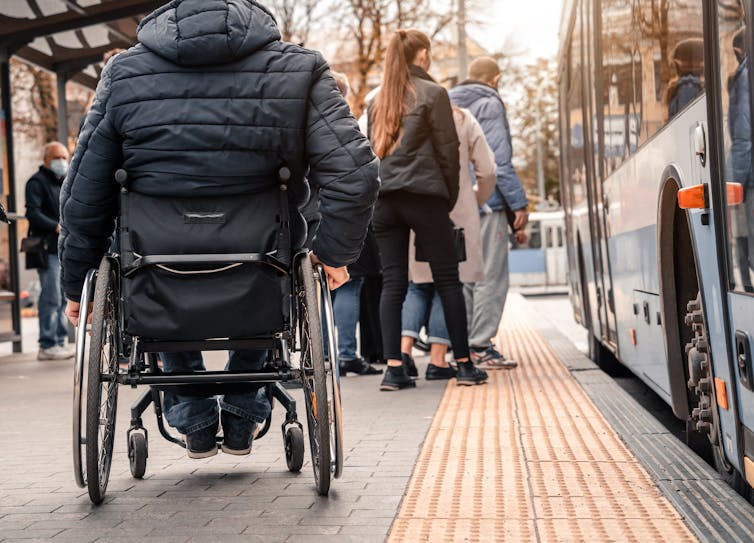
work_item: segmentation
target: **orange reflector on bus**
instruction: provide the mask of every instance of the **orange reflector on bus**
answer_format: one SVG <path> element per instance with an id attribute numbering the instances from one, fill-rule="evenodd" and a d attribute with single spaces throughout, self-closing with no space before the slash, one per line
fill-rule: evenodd
<path id="1" fill-rule="evenodd" d="M 736 183 L 730 182 L 726 184 L 726 191 L 727 205 L 731 206 L 738 205 L 742 203 L 744 199 L 744 191 L 742 183 Z"/>
<path id="2" fill-rule="evenodd" d="M 637 344 L 637 339 L 636 330 L 633 328 L 632 327 L 629 331 L 632 345 L 636 346 Z"/>
<path id="3" fill-rule="evenodd" d="M 709 207 L 707 202 L 706 187 L 703 183 L 686 188 L 680 189 L 677 194 L 678 204 L 681 209 L 704 209 Z"/>
<path id="4" fill-rule="evenodd" d="M 725 381 L 719 378 L 715 378 L 714 380 L 715 382 L 716 396 L 717 404 L 723 409 L 727 411 L 729 407 L 728 404 Z"/>

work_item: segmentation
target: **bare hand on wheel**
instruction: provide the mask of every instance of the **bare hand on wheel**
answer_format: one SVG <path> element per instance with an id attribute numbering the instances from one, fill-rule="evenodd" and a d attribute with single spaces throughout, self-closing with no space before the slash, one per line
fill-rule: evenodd
<path id="1" fill-rule="evenodd" d="M 350 277 L 346 266 L 338 267 L 332 267 L 325 264 L 313 253 L 311 253 L 311 259 L 313 265 L 321 264 L 326 274 L 329 288 L 332 292 L 349 281 Z"/>
<path id="2" fill-rule="evenodd" d="M 78 327 L 80 312 L 80 303 L 68 300 L 66 305 L 65 314 L 71 323 L 74 327 Z M 90 308 L 88 316 L 88 323 L 91 324 L 92 320 L 92 304 L 90 304 Z"/>

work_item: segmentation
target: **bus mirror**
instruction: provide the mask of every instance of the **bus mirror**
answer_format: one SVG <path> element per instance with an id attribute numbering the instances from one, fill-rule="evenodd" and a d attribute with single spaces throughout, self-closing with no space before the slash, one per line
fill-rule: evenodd
<path id="1" fill-rule="evenodd" d="M 707 200 L 706 184 L 699 184 L 686 188 L 680 189 L 677 194 L 678 204 L 681 209 L 705 209 L 709 207 Z"/>
<path id="2" fill-rule="evenodd" d="M 744 194 L 743 185 L 740 183 L 727 182 L 726 185 L 726 191 L 727 205 L 732 206 L 741 204 L 744 200 Z"/>

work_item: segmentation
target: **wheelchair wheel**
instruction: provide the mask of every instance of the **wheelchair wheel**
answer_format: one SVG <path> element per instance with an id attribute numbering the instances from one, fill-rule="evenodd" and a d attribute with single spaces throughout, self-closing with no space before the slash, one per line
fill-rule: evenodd
<path id="1" fill-rule="evenodd" d="M 330 431 L 328 402 L 326 381 L 325 358 L 321 325 L 321 314 L 318 302 L 314 271 L 309 256 L 299 259 L 298 274 L 301 282 L 297 287 L 297 294 L 299 309 L 300 345 L 301 350 L 300 357 L 303 389 L 307 416 L 309 440 L 316 487 L 320 495 L 328 495 L 331 478 Z"/>
<path id="2" fill-rule="evenodd" d="M 287 466 L 290 472 L 299 473 L 303 465 L 304 457 L 304 438 L 302 429 L 297 426 L 291 426 L 286 430 L 285 437 L 285 451 Z"/>
<path id="3" fill-rule="evenodd" d="M 337 347 L 332 299 L 330 293 L 325 272 L 321 265 L 317 265 L 315 269 L 319 280 L 318 299 L 320 303 L 320 312 L 323 316 L 324 332 L 327 338 L 326 367 L 326 386 L 328 390 L 328 400 L 330 448 L 332 466 L 334 478 L 338 478 L 342 475 L 343 461 L 343 420 L 341 404 L 339 365 L 337 355 Z"/>
<path id="4" fill-rule="evenodd" d="M 132 476 L 137 479 L 141 479 L 145 475 L 148 454 L 147 443 L 147 439 L 145 433 L 139 432 L 131 432 L 128 437 L 128 451 L 129 465 Z"/>
<path id="5" fill-rule="evenodd" d="M 86 346 L 88 337 L 88 329 L 89 303 L 92 298 L 96 274 L 96 270 L 90 270 L 86 276 L 81 298 L 80 324 L 76 334 L 76 351 L 74 369 L 74 385 L 72 423 L 73 466 L 76 484 L 82 488 L 87 486 L 86 465 L 83 460 L 84 454 L 82 450 L 86 443 L 82 429 L 82 413 L 85 408 L 83 400 L 84 396 L 83 392 L 85 379 Z"/>
<path id="6" fill-rule="evenodd" d="M 86 423 L 86 461 L 87 483 L 90 498 L 93 503 L 98 504 L 103 501 L 108 481 L 112 458 L 117 402 L 118 342 L 118 331 L 116 277 L 111 261 L 107 258 L 103 258 L 97 276 L 93 302 L 90 351 L 88 369 Z"/>

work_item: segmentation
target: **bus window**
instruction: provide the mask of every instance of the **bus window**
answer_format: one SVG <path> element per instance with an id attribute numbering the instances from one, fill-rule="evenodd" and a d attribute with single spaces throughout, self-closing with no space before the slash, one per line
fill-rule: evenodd
<path id="1" fill-rule="evenodd" d="M 572 202 L 575 206 L 586 201 L 586 169 L 584 151 L 585 142 L 583 100 L 583 79 L 582 46 L 583 39 L 582 24 L 582 19 L 579 12 L 576 19 L 572 36 L 569 57 L 567 100 L 568 116 L 568 169 L 569 183 L 572 190 Z"/>
<path id="2" fill-rule="evenodd" d="M 744 184 L 744 203 L 728 207 L 729 221 L 729 256 L 731 275 L 729 279 L 735 290 L 753 292 L 754 246 L 754 177 L 752 173 L 752 146 L 749 71 L 748 39 L 746 39 L 746 19 L 740 4 L 738 10 L 730 10 L 731 2 L 721 0 L 718 5 L 719 21 L 720 80 L 719 85 L 723 112 L 725 167 L 724 182 L 734 182 Z"/>
<path id="3" fill-rule="evenodd" d="M 702 0 L 659 1 L 655 0 L 603 0 L 601 4 L 603 107 L 604 149 L 605 175 L 613 171 L 641 145 L 703 92 L 703 53 Z"/>

